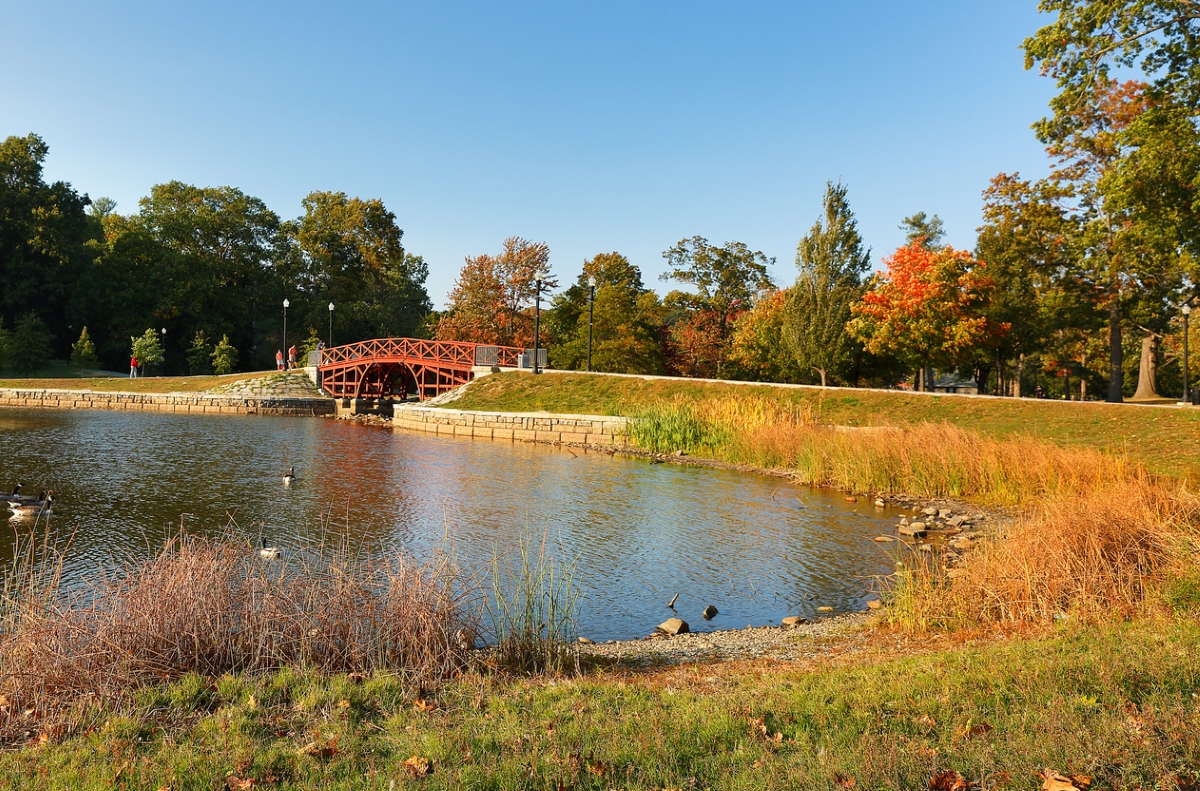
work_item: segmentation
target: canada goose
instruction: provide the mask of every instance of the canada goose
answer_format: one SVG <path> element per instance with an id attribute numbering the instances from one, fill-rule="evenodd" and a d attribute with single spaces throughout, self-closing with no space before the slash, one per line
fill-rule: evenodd
<path id="1" fill-rule="evenodd" d="M 265 559 L 277 559 L 282 555 L 282 551 L 280 548 L 272 546 L 268 547 L 266 543 L 266 538 L 261 538 L 261 546 L 258 552 L 259 556 Z"/>
<path id="2" fill-rule="evenodd" d="M 21 499 L 19 493 L 24 484 L 19 482 L 14 487 L 11 494 L 6 494 L 0 495 L 0 501 L 5 501 L 9 502 Z"/>
<path id="3" fill-rule="evenodd" d="M 295 481 L 296 477 L 294 473 L 294 467 L 289 467 L 288 471 L 283 477 L 283 483 L 285 486 L 289 485 Z"/>
<path id="4" fill-rule="evenodd" d="M 18 517 L 48 515 L 52 515 L 54 498 L 52 492 L 44 492 L 42 500 L 29 502 L 10 502 L 9 506 L 14 516 Z"/>

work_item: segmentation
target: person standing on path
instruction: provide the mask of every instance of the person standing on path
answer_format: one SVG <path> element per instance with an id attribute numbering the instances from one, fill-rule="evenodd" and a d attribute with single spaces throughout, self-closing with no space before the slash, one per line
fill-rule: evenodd
<path id="1" fill-rule="evenodd" d="M 129 378 L 137 378 L 138 372 L 138 368 L 139 362 L 136 356 L 131 356 L 130 365 L 130 371 Z"/>
<path id="2" fill-rule="evenodd" d="M 288 368 L 293 370 L 296 366 L 296 359 L 297 351 L 294 345 L 289 348 L 288 353 Z"/>
<path id="3" fill-rule="evenodd" d="M 281 350 L 277 350 L 275 357 L 277 365 L 277 369 L 280 371 L 284 371 L 284 360 L 283 355 Z"/>

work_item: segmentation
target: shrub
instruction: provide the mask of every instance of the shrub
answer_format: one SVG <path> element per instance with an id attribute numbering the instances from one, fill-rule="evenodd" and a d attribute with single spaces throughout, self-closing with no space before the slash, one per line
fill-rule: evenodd
<path id="1" fill-rule="evenodd" d="M 223 335 L 221 340 L 214 348 L 210 356 L 212 361 L 212 368 L 214 373 L 220 375 L 232 373 L 236 367 L 238 355 L 237 349 L 230 343 L 227 335 Z"/>
<path id="2" fill-rule="evenodd" d="M 141 337 L 131 337 L 131 350 L 132 356 L 136 357 L 140 366 L 146 367 L 159 365 L 163 362 L 164 354 L 160 339 L 159 332 L 152 328 L 148 328 Z"/>
<path id="3" fill-rule="evenodd" d="M 96 365 L 97 357 L 95 346 L 88 333 L 88 329 L 85 325 L 77 342 L 72 345 L 71 363 L 82 369 L 89 365 Z"/>
<path id="4" fill-rule="evenodd" d="M 33 312 L 27 314 L 17 323 L 11 338 L 8 361 L 11 368 L 20 373 L 29 373 L 45 366 L 51 355 L 51 338 L 45 323 Z"/>
<path id="5" fill-rule="evenodd" d="M 186 355 L 189 372 L 192 376 L 212 374 L 213 370 L 212 361 L 212 353 L 213 349 L 204 332 L 200 330 L 195 335 Z"/>

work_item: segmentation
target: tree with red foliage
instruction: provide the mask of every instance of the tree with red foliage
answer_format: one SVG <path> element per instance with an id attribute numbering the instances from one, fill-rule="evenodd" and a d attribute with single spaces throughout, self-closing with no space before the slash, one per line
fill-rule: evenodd
<path id="1" fill-rule="evenodd" d="M 534 301 L 536 289 L 535 276 L 548 268 L 549 249 L 546 243 L 511 237 L 504 241 L 504 251 L 498 255 L 487 254 L 466 258 L 459 277 L 449 295 L 449 310 L 438 323 L 435 335 L 438 340 L 453 340 L 524 347 L 532 344 L 534 319 L 528 309 Z M 552 279 L 543 280 L 543 289 L 553 288 L 558 284 Z"/>
<path id="2" fill-rule="evenodd" d="M 984 310 L 994 283 L 984 273 L 985 265 L 966 252 L 947 247 L 936 250 L 925 248 L 918 239 L 883 260 L 888 271 L 874 277 L 860 303 L 853 306 L 849 331 L 863 343 L 868 351 L 877 354 L 892 354 L 923 371 L 928 366 L 953 367 L 962 356 L 991 333 L 1007 332 L 1008 325 L 990 325 Z"/>

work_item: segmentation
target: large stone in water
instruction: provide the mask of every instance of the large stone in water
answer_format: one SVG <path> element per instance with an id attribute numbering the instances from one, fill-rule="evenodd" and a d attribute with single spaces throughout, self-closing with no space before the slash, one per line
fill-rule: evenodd
<path id="1" fill-rule="evenodd" d="M 897 530 L 903 535 L 914 537 L 923 537 L 926 533 L 926 523 L 918 521 L 907 524 L 901 524 Z"/>
<path id="2" fill-rule="evenodd" d="M 704 619 L 709 620 L 718 614 L 718 609 L 714 606 L 710 604 L 706 606 L 702 613 Z"/>
<path id="3" fill-rule="evenodd" d="M 657 628 L 662 633 L 673 636 L 679 634 L 688 633 L 690 629 L 686 621 L 679 618 L 671 618 L 659 625 Z"/>

